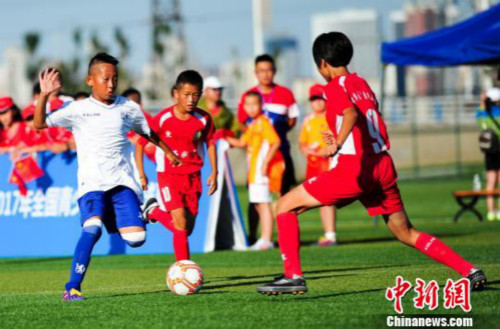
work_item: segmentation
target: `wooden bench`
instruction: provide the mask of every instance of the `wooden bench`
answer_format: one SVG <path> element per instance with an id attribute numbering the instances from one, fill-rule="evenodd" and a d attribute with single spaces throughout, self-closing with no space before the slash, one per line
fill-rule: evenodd
<path id="1" fill-rule="evenodd" d="M 479 221 L 483 221 L 483 217 L 481 213 L 475 208 L 475 206 L 480 198 L 484 198 L 490 196 L 500 196 L 500 189 L 493 190 L 482 190 L 478 191 L 470 190 L 463 190 L 454 192 L 453 195 L 460 206 L 460 210 L 454 215 L 453 220 L 455 223 L 465 212 L 469 211 L 475 214 Z"/>

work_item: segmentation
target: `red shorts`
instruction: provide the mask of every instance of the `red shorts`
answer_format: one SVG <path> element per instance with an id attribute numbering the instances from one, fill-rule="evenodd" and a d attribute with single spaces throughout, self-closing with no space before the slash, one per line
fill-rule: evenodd
<path id="1" fill-rule="evenodd" d="M 193 215 L 197 215 L 198 211 L 198 205 L 202 190 L 201 177 L 201 173 L 197 172 L 196 173 L 181 175 L 161 173 L 158 173 L 158 182 L 161 198 L 167 211 L 172 211 L 179 208 L 187 208 Z"/>
<path id="2" fill-rule="evenodd" d="M 303 185 L 307 192 L 324 205 L 334 205 L 339 208 L 358 200 L 364 205 L 370 216 L 391 214 L 397 212 L 402 211 L 404 207 L 397 184 L 397 174 L 391 156 L 386 153 L 375 155 L 364 156 L 361 160 L 355 156 L 345 155 L 340 155 L 336 166 L 332 169 L 316 177 L 310 179 L 303 183 Z"/>

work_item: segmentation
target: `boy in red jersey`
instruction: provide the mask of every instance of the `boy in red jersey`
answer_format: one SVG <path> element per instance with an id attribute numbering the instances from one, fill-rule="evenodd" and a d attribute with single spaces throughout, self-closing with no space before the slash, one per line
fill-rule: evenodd
<path id="1" fill-rule="evenodd" d="M 264 294 L 281 293 L 303 293 L 307 291 L 306 283 L 302 275 L 299 253 L 299 229 L 297 215 L 312 208 L 334 205 L 338 207 L 343 207 L 359 199 L 371 216 L 381 215 L 393 235 L 406 245 L 413 247 L 439 262 L 452 268 L 461 275 L 469 279 L 473 290 L 482 289 L 487 282 L 483 271 L 469 263 L 434 236 L 417 231 L 412 225 L 407 217 L 397 184 L 397 174 L 391 157 L 387 152 L 389 148 L 389 140 L 385 124 L 378 110 L 378 103 L 373 92 L 364 79 L 348 71 L 347 67 L 353 55 L 353 47 L 347 36 L 338 32 L 331 32 L 317 37 L 313 45 L 313 57 L 320 73 L 328 83 L 325 88 L 325 95 L 327 99 L 327 121 L 332 133 L 325 133 L 325 138 L 328 144 L 328 155 L 333 157 L 334 167 L 330 170 L 305 182 L 278 200 L 277 211 L 278 239 L 284 264 L 285 274 L 274 281 L 259 287 L 257 291 Z"/>
<path id="2" fill-rule="evenodd" d="M 174 93 L 175 104 L 156 115 L 153 120 L 153 128 L 164 142 L 183 162 L 180 166 L 171 166 L 158 149 L 156 158 L 159 188 L 162 202 L 166 211 L 161 210 L 155 199 L 148 200 L 144 208 L 144 217 L 152 221 L 158 221 L 173 233 L 174 252 L 177 261 L 189 259 L 189 252 L 188 237 L 193 231 L 196 216 L 198 212 L 198 202 L 202 191 L 201 172 L 204 162 L 203 155 L 205 143 L 206 145 L 212 172 L 207 181 L 209 188 L 208 195 L 213 194 L 217 188 L 217 165 L 216 148 L 214 136 L 214 125 L 210 114 L 196 107 L 203 91 L 203 81 L 198 72 L 191 70 L 183 72 L 178 76 Z M 144 187 L 143 181 L 147 180 L 142 165 L 142 153 L 136 156 L 142 186 Z M 141 143 L 138 143 L 137 152 L 142 152 Z"/>

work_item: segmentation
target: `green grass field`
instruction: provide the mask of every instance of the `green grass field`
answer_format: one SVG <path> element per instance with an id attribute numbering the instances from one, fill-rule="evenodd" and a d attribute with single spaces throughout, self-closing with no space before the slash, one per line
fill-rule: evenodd
<path id="1" fill-rule="evenodd" d="M 193 260 L 201 265 L 207 279 L 201 294 L 186 297 L 176 296 L 166 291 L 165 280 L 166 269 L 175 259 L 170 255 L 94 257 L 83 287 L 87 300 L 79 303 L 63 303 L 60 298 L 71 260 L 67 258 L 53 259 L 0 259 L 0 328 L 266 328 L 384 328 L 387 314 L 395 314 L 391 303 L 384 298 L 386 287 L 394 285 L 395 276 L 400 275 L 414 283 L 416 278 L 437 280 L 442 288 L 447 278 L 459 278 L 454 272 L 393 240 L 382 222 L 376 227 L 359 203 L 339 211 L 338 232 L 341 246 L 324 248 L 306 246 L 322 233 L 317 211 L 302 215 L 301 222 L 303 243 L 302 258 L 309 289 L 307 295 L 268 297 L 255 293 L 256 286 L 281 273 L 282 267 L 278 250 L 257 253 L 228 251 L 193 255 Z M 405 315 L 420 314 L 470 316 L 474 317 L 474 328 L 500 328 L 500 222 L 479 222 L 470 215 L 463 217 L 458 224 L 451 223 L 451 218 L 457 208 L 450 191 L 471 187 L 472 178 L 461 179 L 438 179 L 416 182 L 402 182 L 401 189 L 409 213 L 416 227 L 438 236 L 465 257 L 484 269 L 490 281 L 489 287 L 484 291 L 472 294 L 472 312 L 467 314 L 459 309 L 445 310 L 441 299 L 439 308 L 434 311 L 418 311 L 413 308 L 413 293 L 409 293 L 404 300 Z M 241 189 L 241 202 L 246 203 L 246 193 Z"/>

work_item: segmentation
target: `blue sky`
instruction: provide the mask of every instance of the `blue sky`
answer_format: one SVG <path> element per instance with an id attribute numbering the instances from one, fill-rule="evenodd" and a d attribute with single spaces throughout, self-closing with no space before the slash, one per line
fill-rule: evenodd
<path id="1" fill-rule="evenodd" d="M 121 26 L 131 44 L 131 54 L 126 64 L 136 72 L 147 62 L 151 55 L 150 44 L 151 34 L 149 21 L 151 8 L 148 0 L 0 0 L 0 57 L 7 45 L 22 45 L 23 35 L 29 31 L 39 31 L 43 37 L 38 54 L 54 59 L 69 58 L 75 53 L 72 41 L 72 31 L 77 27 L 81 27 L 86 38 L 95 30 L 104 43 L 112 43 L 114 26 Z M 240 57 L 250 57 L 253 53 L 251 10 L 251 0 L 181 0 L 182 13 L 185 19 L 185 33 L 191 57 L 205 67 L 214 67 L 231 58 L 231 53 L 236 50 Z M 352 0 L 348 2 L 340 0 L 272 0 L 272 25 L 270 32 L 276 34 L 285 34 L 295 37 L 298 41 L 302 75 L 309 75 L 311 69 L 310 60 L 310 19 L 312 14 L 321 12 L 355 8 L 360 9 L 374 8 L 381 14 L 384 22 L 384 32 L 388 33 L 386 21 L 390 11 L 401 9 L 407 0 Z"/>

